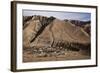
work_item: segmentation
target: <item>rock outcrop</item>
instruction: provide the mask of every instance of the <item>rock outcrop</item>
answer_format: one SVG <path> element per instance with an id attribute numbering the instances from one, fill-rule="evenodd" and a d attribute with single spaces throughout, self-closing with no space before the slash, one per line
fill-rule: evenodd
<path id="1" fill-rule="evenodd" d="M 23 35 L 23 41 L 25 42 L 22 44 L 26 47 L 30 47 L 30 43 L 32 43 L 38 36 L 39 35 L 42 33 L 46 26 L 52 22 L 55 18 L 53 17 L 48 18 L 43 16 L 42 17 L 40 16 L 32 16 L 32 18 L 28 21 L 26 21 L 25 25 L 24 23 L 23 33 L 24 37 Z M 27 17 L 28 19 L 31 17 Z M 27 19 L 26 18 L 26 20 L 27 20 Z"/>

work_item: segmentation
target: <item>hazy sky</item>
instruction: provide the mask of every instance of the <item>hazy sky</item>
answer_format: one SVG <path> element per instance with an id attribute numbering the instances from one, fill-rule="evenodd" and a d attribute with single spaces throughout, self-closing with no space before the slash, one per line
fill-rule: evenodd
<path id="1" fill-rule="evenodd" d="M 23 10 L 23 16 L 27 16 L 38 15 L 47 16 L 48 17 L 53 16 L 57 18 L 62 20 L 66 19 L 77 20 L 86 21 L 91 20 L 91 13 L 84 13 L 80 12 L 82 13 L 74 12 L 65 12 L 61 11 L 63 12 L 59 11 L 61 12 L 49 11 L 42 11 L 36 10 L 38 11 L 34 10 Z"/>

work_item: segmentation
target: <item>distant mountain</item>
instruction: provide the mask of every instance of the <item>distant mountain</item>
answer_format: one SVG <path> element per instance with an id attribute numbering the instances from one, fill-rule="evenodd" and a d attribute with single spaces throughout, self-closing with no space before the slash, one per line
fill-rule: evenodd
<path id="1" fill-rule="evenodd" d="M 86 21 L 74 20 L 69 20 L 65 19 L 64 21 L 70 21 L 71 23 L 76 25 L 77 26 L 81 26 L 82 27 L 87 24 L 90 24 L 92 22 L 90 21 Z"/>
<path id="2" fill-rule="evenodd" d="M 82 27 L 85 31 L 86 32 L 90 35 L 90 33 L 91 25 L 90 27 L 91 21 L 86 21 L 74 20 L 70 20 L 66 19 L 63 21 L 67 21 L 65 22 L 69 21 L 76 26 Z"/>
<path id="3" fill-rule="evenodd" d="M 23 17 L 24 21 L 23 19 L 24 22 L 23 27 L 23 42 L 24 40 L 23 45 L 25 47 L 35 47 L 33 46 L 42 47 L 56 47 L 60 45 L 62 47 L 71 47 L 73 48 L 77 46 L 79 48 L 86 47 L 90 45 L 90 38 L 89 34 L 85 31 L 83 30 L 88 30 L 86 29 L 90 26 L 85 26 L 85 28 L 84 29 L 80 27 L 73 25 L 71 21 L 67 20 L 68 21 L 58 19 L 54 17 L 48 17 L 40 16 L 34 15 L 36 16 L 27 17 Z M 75 24 L 77 23 L 74 20 Z M 81 21 L 80 24 L 82 23 Z"/>

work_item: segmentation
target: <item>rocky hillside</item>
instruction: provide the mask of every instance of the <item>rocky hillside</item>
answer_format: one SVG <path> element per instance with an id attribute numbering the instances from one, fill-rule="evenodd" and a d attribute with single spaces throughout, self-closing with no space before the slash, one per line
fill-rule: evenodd
<path id="1" fill-rule="evenodd" d="M 91 26 L 90 27 L 91 21 L 85 21 L 73 20 L 69 20 L 70 22 L 76 26 L 78 26 L 84 29 L 85 33 L 86 31 L 90 36 L 90 32 Z M 63 20 L 67 22 L 68 20 L 67 19 Z"/>
<path id="2" fill-rule="evenodd" d="M 56 47 L 69 48 L 75 50 L 77 50 L 83 48 L 90 48 L 90 38 L 89 34 L 85 31 L 83 30 L 87 30 L 87 25 L 84 29 L 78 26 L 73 25 L 70 21 L 65 21 L 58 19 L 54 17 L 50 17 L 40 16 L 34 15 L 36 16 L 32 16 L 26 17 L 24 15 L 23 19 L 24 23 L 23 24 L 23 45 L 25 48 L 30 47 L 38 47 L 36 48 L 45 47 L 50 47 L 54 48 L 52 47 L 58 48 Z"/>

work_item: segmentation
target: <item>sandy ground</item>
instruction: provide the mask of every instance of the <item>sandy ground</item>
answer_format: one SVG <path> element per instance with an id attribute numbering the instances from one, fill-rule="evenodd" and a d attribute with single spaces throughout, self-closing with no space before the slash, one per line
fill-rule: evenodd
<path id="1" fill-rule="evenodd" d="M 89 59 L 91 58 L 89 51 L 85 50 L 75 51 L 66 51 L 64 54 L 60 55 L 44 56 L 40 57 L 42 56 L 34 56 L 34 53 L 32 52 L 32 48 L 31 50 L 23 50 L 23 62 L 33 62 L 46 61 L 55 61 L 68 60 L 76 60 Z"/>

